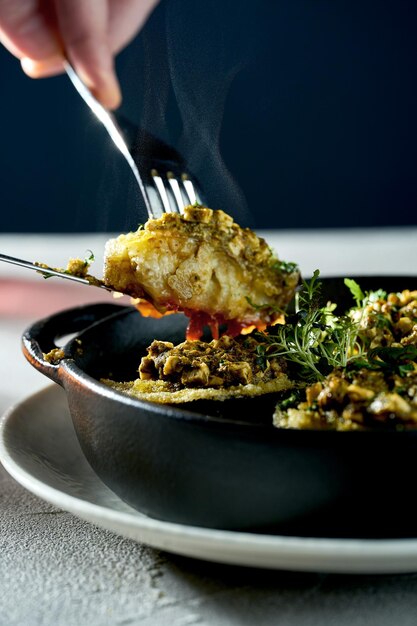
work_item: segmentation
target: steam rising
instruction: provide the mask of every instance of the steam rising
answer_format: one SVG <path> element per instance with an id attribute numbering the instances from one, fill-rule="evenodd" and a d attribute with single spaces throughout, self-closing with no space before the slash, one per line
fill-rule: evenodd
<path id="1" fill-rule="evenodd" d="M 203 188 L 207 187 L 208 202 L 215 208 L 221 208 L 238 216 L 239 221 L 248 221 L 248 212 L 246 201 L 239 186 L 233 178 L 222 158 L 220 150 L 220 135 L 226 98 L 231 85 L 235 77 L 244 64 L 244 56 L 248 55 L 244 50 L 246 33 L 238 32 L 236 20 L 233 25 L 224 20 L 222 3 L 215 0 L 203 2 L 185 3 L 180 0 L 172 0 L 168 5 L 166 19 L 168 56 L 171 79 L 178 107 L 184 124 L 182 140 L 179 145 L 179 150 L 185 154 L 190 165 L 190 169 L 195 171 L 202 181 Z M 235 148 L 242 151 L 243 145 Z"/>
<path id="2" fill-rule="evenodd" d="M 169 99 L 166 82 L 170 81 L 175 102 L 182 124 L 182 133 L 176 142 L 176 147 L 185 158 L 188 168 L 200 181 L 206 201 L 213 208 L 221 208 L 235 216 L 243 224 L 251 223 L 251 219 L 243 193 L 226 166 L 220 151 L 220 138 L 225 104 L 229 90 L 236 76 L 251 56 L 252 39 L 249 14 L 246 21 L 239 14 L 239 20 L 233 19 L 233 9 L 245 12 L 246 2 L 239 7 L 234 2 L 232 10 L 224 11 L 225 4 L 216 0 L 208 0 L 204 2 L 185 2 L 181 0 L 170 0 L 165 6 L 166 41 L 163 41 L 161 29 L 151 35 L 158 40 L 157 59 L 155 59 L 155 44 L 148 50 L 145 42 L 145 53 L 152 53 L 152 57 L 144 61 L 153 68 L 145 67 L 145 85 L 151 85 L 150 90 L 146 93 L 142 119 L 148 128 L 162 136 L 167 135 L 165 114 Z M 242 131 L 242 143 L 235 149 L 241 151 L 245 149 L 245 137 Z"/>

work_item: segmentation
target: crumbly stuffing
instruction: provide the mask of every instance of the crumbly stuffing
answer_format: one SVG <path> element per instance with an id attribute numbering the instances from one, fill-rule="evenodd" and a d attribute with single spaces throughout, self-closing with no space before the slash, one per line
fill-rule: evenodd
<path id="1" fill-rule="evenodd" d="M 120 236 L 107 242 L 105 252 L 104 282 L 107 286 L 139 299 L 138 308 L 146 301 L 143 314 L 151 315 L 153 309 L 158 314 L 181 310 L 193 320 L 187 338 L 201 338 L 203 324 L 210 326 L 216 339 L 219 324 L 226 323 L 231 334 L 237 334 L 242 328 L 251 326 L 264 327 L 280 317 L 284 308 L 292 298 L 299 280 L 299 269 L 293 264 L 281 263 L 268 246 L 265 241 L 248 228 L 243 229 L 225 212 L 198 206 L 189 206 L 184 209 L 184 214 L 165 214 L 160 218 L 150 220 L 137 231 Z"/>
<path id="2" fill-rule="evenodd" d="M 259 344 L 254 337 L 242 337 L 234 338 L 223 336 L 218 340 L 214 340 L 209 343 L 198 341 L 186 341 L 176 346 L 169 342 L 155 341 L 149 346 L 147 356 L 142 358 L 139 368 L 139 379 L 125 383 L 103 380 L 105 384 L 139 399 L 172 404 L 189 402 L 201 399 L 223 401 L 231 398 L 250 397 L 279 392 L 290 388 L 294 385 L 288 378 L 284 370 L 284 362 L 276 358 L 269 359 L 268 363 L 258 358 L 256 348 Z"/>
<path id="3" fill-rule="evenodd" d="M 356 308 L 352 310 L 351 315 L 354 320 L 359 322 L 359 336 L 366 342 L 368 350 L 382 346 L 411 345 L 417 345 L 417 290 L 404 290 L 403 292 L 393 293 L 372 298 L 364 308 Z"/>
<path id="4" fill-rule="evenodd" d="M 281 428 L 315 429 L 326 430 L 365 430 L 377 427 L 387 427 L 396 428 L 417 426 L 417 366 L 404 377 L 397 375 L 387 375 L 382 372 L 364 369 L 354 372 L 335 370 L 321 382 L 315 383 L 306 390 L 306 400 L 294 408 L 283 410 L 278 406 L 274 414 L 274 425 Z"/>
<path id="5" fill-rule="evenodd" d="M 41 272 L 45 278 L 47 278 L 53 275 L 48 275 L 48 270 L 52 270 L 77 277 L 86 279 L 90 285 L 102 287 L 104 285 L 103 281 L 88 273 L 88 272 L 92 259 L 69 258 L 66 268 L 59 268 L 51 267 L 43 263 L 34 263 L 43 271 Z"/>
<path id="6" fill-rule="evenodd" d="M 258 343 L 253 337 L 239 337 L 235 339 L 226 336 L 208 343 L 201 341 L 186 341 L 176 346 L 169 342 L 154 341 L 147 350 L 148 355 L 142 358 L 139 368 L 140 380 L 163 380 L 170 383 L 174 388 L 187 387 L 230 387 L 236 385 L 254 384 L 267 381 L 277 377 L 283 370 L 283 361 L 276 358 L 271 358 L 263 369 L 259 363 L 256 351 Z"/>
<path id="7" fill-rule="evenodd" d="M 51 352 L 45 353 L 44 352 L 43 357 L 46 362 L 56 365 L 62 360 L 65 356 L 64 350 L 61 348 L 55 348 L 50 351 Z"/>

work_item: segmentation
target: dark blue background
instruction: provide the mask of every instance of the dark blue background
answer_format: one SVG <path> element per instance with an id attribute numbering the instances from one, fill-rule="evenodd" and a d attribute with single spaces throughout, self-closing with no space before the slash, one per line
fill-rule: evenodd
<path id="1" fill-rule="evenodd" d="M 167 0 L 159 7 L 144 30 L 116 61 L 124 95 L 122 111 L 137 123 L 180 149 L 203 184 L 212 207 L 230 211 L 241 223 L 257 227 L 294 228 L 417 224 L 417 2 L 410 0 L 364 0 L 356 3 L 332 0 L 226 1 Z M 17 62 L 3 48 L 0 52 L 1 85 L 0 224 L 1 232 L 120 231 L 133 228 L 147 218 L 126 165 L 65 76 L 36 82 L 24 77 Z"/>

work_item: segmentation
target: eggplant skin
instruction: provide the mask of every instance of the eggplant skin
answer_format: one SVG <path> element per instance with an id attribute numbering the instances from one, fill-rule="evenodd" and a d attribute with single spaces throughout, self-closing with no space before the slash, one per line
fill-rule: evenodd
<path id="1" fill-rule="evenodd" d="M 184 214 L 164 214 L 161 218 L 150 220 L 135 232 L 124 234 L 107 242 L 105 249 L 104 283 L 114 289 L 148 301 L 162 314 L 171 310 L 180 310 L 189 315 L 195 312 L 202 312 L 217 319 L 238 321 L 243 326 L 269 324 L 278 319 L 283 310 L 292 298 L 299 280 L 298 268 L 292 264 L 282 264 L 263 239 L 247 228 L 243 229 L 225 212 L 193 205 L 185 208 Z"/>

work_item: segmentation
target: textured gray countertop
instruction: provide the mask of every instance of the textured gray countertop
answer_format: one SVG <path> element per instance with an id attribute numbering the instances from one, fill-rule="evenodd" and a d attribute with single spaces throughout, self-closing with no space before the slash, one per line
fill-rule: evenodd
<path id="1" fill-rule="evenodd" d="M 338 625 L 413 626 L 417 623 L 417 574 L 360 576 L 293 573 L 219 565 L 163 553 L 100 529 L 50 505 L 32 495 L 19 485 L 0 466 L 0 625 L 92 626 L 109 624 L 163 626 L 256 624 L 288 626 Z M 271 233 L 269 239 L 285 258 L 299 260 L 306 275 L 319 266 L 323 274 L 386 273 L 414 273 L 417 266 L 417 228 L 375 233 L 362 232 L 304 233 Z M 13 313 L 11 304 L 0 311 L 0 412 L 48 383 L 28 365 L 20 354 L 20 336 L 24 328 L 43 311 L 28 300 L 23 315 L 21 310 Z M 0 248 L 4 253 L 37 259 L 47 249 L 50 263 L 63 263 L 74 247 L 74 239 L 64 238 L 58 246 L 53 238 L 29 238 L 2 235 L 0 239 Z M 6 271 L 3 266 L 0 278 L 2 302 L 7 297 L 8 281 L 16 276 L 13 267 Z M 84 250 L 85 240 L 80 237 L 75 243 Z M 47 310 L 50 304 L 46 298 L 42 306 Z M 60 308 L 55 300 L 52 309 Z"/>

